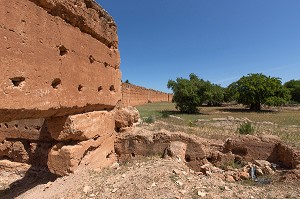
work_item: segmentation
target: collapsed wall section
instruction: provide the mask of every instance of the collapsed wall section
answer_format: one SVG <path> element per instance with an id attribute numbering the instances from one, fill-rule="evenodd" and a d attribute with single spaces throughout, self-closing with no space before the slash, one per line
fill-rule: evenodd
<path id="1" fill-rule="evenodd" d="M 111 17 L 98 5 L 90 0 L 72 0 L 68 1 L 58 0 L 1 0 L 0 5 L 0 36 L 1 40 L 0 57 L 1 70 L 0 79 L 0 123 L 18 119 L 41 118 L 79 113 L 96 110 L 113 109 L 121 97 L 121 73 L 119 69 L 120 61 L 119 52 L 117 48 L 118 40 L 116 29 L 116 25 Z"/>
<path id="2" fill-rule="evenodd" d="M 126 83 L 122 83 L 122 102 L 124 106 L 133 106 L 140 105 L 148 103 L 157 102 L 171 102 L 173 97 L 173 94 L 166 93 L 159 91 L 151 89 L 149 89 L 131 84 Z"/>

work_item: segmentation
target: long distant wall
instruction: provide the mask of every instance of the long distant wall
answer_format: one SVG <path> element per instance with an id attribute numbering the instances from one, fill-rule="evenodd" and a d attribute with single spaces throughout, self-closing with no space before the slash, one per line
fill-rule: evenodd
<path id="1" fill-rule="evenodd" d="M 122 101 L 124 106 L 133 106 L 140 105 L 148 103 L 157 102 L 171 102 L 172 100 L 173 94 L 166 93 L 159 91 L 151 89 L 148 89 L 140 86 L 132 85 L 134 84 L 123 83 L 122 86 Z"/>

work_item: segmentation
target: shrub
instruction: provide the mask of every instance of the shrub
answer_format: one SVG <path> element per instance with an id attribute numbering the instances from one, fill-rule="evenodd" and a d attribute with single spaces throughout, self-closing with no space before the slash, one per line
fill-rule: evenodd
<path id="1" fill-rule="evenodd" d="M 255 129 L 250 122 L 248 122 L 244 123 L 240 124 L 240 125 L 237 130 L 238 133 L 243 135 L 250 134 L 254 134 Z"/>
<path id="2" fill-rule="evenodd" d="M 150 116 L 146 118 L 145 117 L 144 122 L 145 122 L 149 124 L 152 123 L 156 122 L 155 121 L 154 117 Z"/>
<path id="3" fill-rule="evenodd" d="M 162 111 L 162 118 L 168 118 L 169 116 L 168 112 L 166 111 Z"/>

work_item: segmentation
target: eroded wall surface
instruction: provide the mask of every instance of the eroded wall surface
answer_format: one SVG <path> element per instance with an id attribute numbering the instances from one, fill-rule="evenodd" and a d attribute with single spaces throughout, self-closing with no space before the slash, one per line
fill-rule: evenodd
<path id="1" fill-rule="evenodd" d="M 81 165 L 86 167 L 90 165 L 107 166 L 113 161 L 115 133 L 115 115 L 114 108 L 121 99 L 121 85 L 120 58 L 118 48 L 117 26 L 110 15 L 100 6 L 92 0 L 0 0 L 0 39 L 1 43 L 0 56 L 0 158 L 41 166 L 47 166 L 50 171 L 58 175 L 66 175 L 77 170 Z"/>
<path id="2" fill-rule="evenodd" d="M 166 93 L 158 91 L 151 89 L 149 89 L 131 84 L 126 83 L 122 83 L 122 102 L 124 106 L 133 106 L 140 105 L 148 103 L 157 102 L 171 102 L 172 100 L 173 94 Z"/>
<path id="3" fill-rule="evenodd" d="M 98 5 L 91 0 L 0 0 L 0 38 L 1 42 L 0 55 L 1 66 L 0 81 L 0 121 L 9 121 L 17 119 L 37 118 L 55 116 L 60 116 L 94 110 L 113 109 L 115 105 L 121 98 L 121 74 L 119 69 L 120 63 L 116 25 L 112 18 Z"/>

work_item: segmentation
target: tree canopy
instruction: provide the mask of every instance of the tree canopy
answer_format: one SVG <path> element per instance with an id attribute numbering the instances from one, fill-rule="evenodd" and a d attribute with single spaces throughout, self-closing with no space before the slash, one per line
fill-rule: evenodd
<path id="1" fill-rule="evenodd" d="M 300 80 L 291 80 L 287 82 L 283 85 L 287 88 L 288 88 L 291 94 L 291 99 L 292 101 L 300 103 Z"/>
<path id="2" fill-rule="evenodd" d="M 177 78 L 176 81 L 172 80 L 169 80 L 167 86 L 173 90 L 174 95 L 173 100 L 176 104 L 176 108 L 183 112 L 190 113 L 194 113 L 198 112 L 198 108 L 196 108 L 206 102 L 206 103 L 210 105 L 217 105 L 222 103 L 223 99 L 223 89 L 221 86 L 213 84 L 208 81 L 201 79 L 195 74 L 191 73 L 189 76 L 189 79 L 181 78 Z"/>
<path id="3" fill-rule="evenodd" d="M 128 79 L 126 79 L 124 83 L 130 84 L 130 83 Z"/>
<path id="4" fill-rule="evenodd" d="M 241 103 L 245 105 L 249 105 L 251 110 L 260 110 L 262 104 L 279 106 L 286 103 L 290 98 L 289 91 L 282 84 L 280 78 L 272 77 L 268 77 L 260 73 L 256 74 L 250 74 L 241 78 L 236 82 L 232 83 L 229 87 L 229 93 L 236 97 L 237 102 Z"/>

